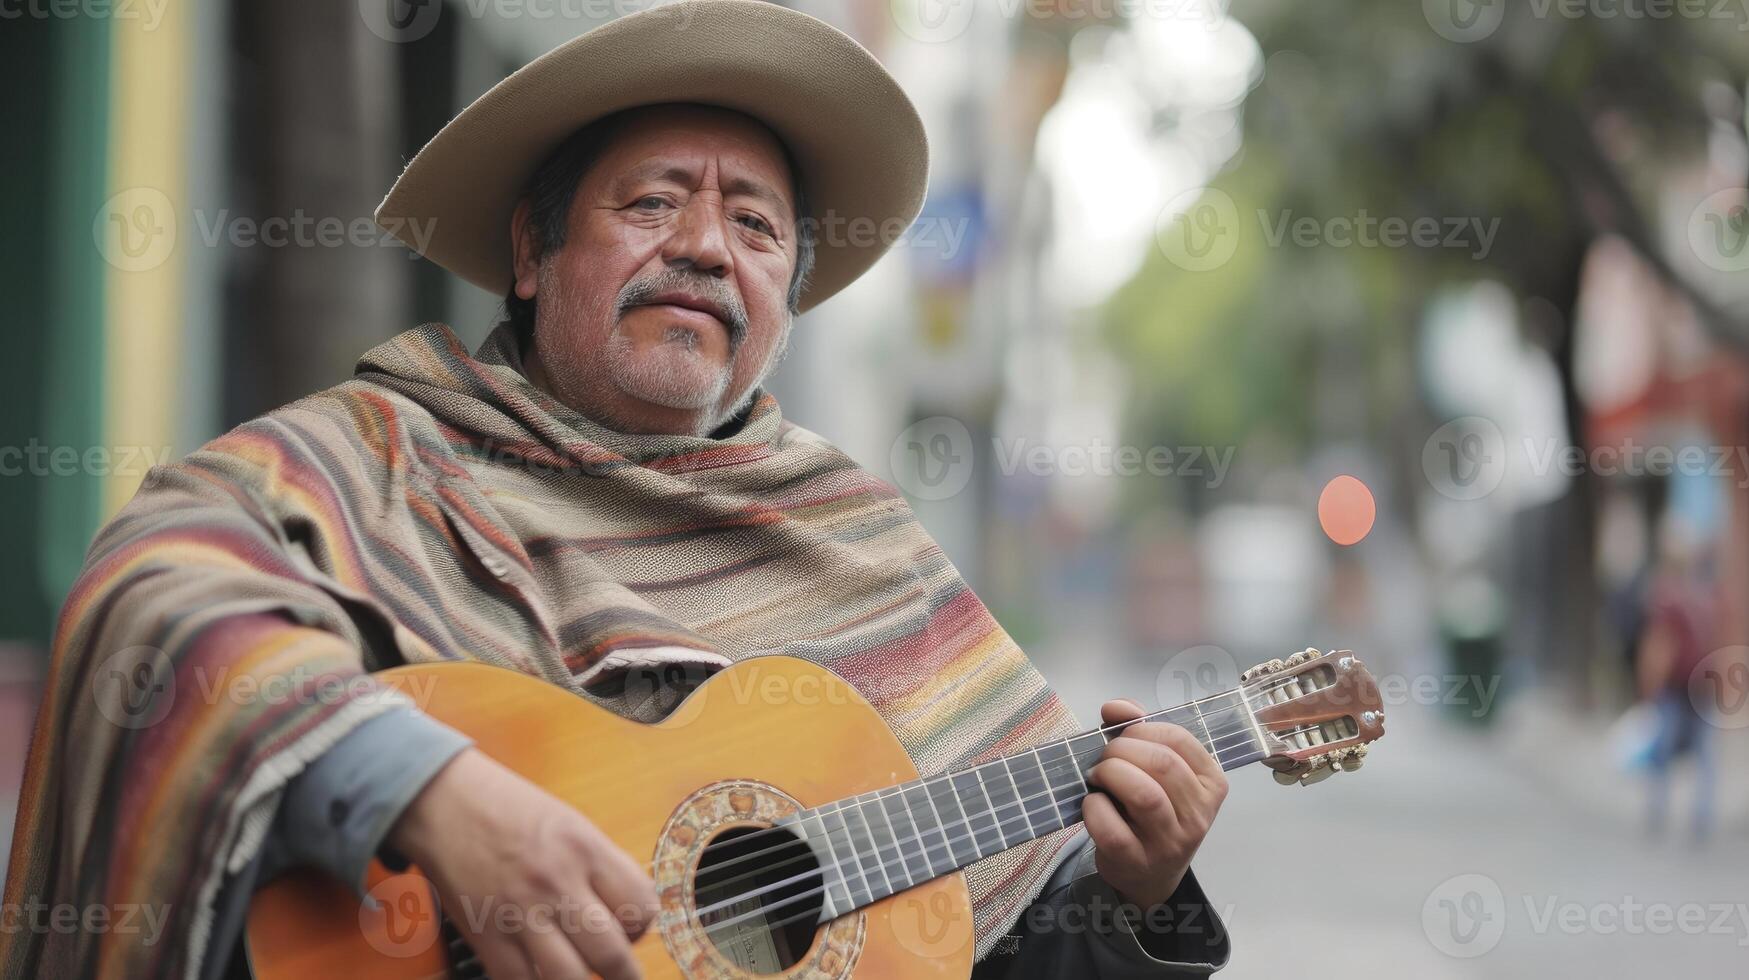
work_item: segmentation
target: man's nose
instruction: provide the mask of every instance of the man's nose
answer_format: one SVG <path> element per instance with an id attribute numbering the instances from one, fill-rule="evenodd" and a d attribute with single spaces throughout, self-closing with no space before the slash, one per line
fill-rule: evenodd
<path id="1" fill-rule="evenodd" d="M 691 268 L 717 278 L 724 278 L 733 270 L 733 262 L 728 245 L 724 211 L 720 202 L 705 194 L 694 194 L 681 211 L 673 233 L 664 244 L 662 255 L 664 262 L 671 268 Z"/>

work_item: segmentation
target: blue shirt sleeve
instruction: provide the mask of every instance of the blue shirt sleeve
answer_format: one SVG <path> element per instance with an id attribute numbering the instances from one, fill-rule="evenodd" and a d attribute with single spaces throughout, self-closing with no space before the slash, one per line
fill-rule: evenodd
<path id="1" fill-rule="evenodd" d="M 467 737 L 411 707 L 392 709 L 360 725 L 288 783 L 265 850 L 263 878 L 297 865 L 317 867 L 352 885 L 362 896 L 364 874 L 396 820 L 431 779 L 460 752 L 474 743 Z"/>

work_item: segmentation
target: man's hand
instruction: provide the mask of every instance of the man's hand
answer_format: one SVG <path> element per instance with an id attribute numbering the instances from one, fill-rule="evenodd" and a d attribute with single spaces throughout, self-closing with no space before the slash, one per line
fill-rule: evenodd
<path id="1" fill-rule="evenodd" d="M 648 874 L 576 810 L 474 748 L 468 749 L 442 769 L 403 813 L 389 834 L 388 843 L 431 878 L 452 924 L 466 937 L 492 977 L 510 980 L 581 978 L 595 972 L 610 980 L 635 980 L 640 974 L 629 947 L 655 915 L 657 898 Z M 515 931 L 500 931 L 500 922 L 516 923 Z M 501 918 L 499 912 L 506 906 L 516 911 Z"/>
<path id="2" fill-rule="evenodd" d="M 1089 784 L 1096 789 L 1084 799 L 1084 821 L 1096 849 L 1096 867 L 1101 876 L 1127 900 L 1147 910 L 1165 901 L 1176 891 L 1226 796 L 1228 785 L 1222 768 L 1193 735 L 1177 725 L 1150 722 L 1130 726 L 1107 746 L 1099 763 L 1090 772 Z M 1142 707 L 1130 700 L 1107 701 L 1101 712 L 1104 725 L 1120 724 L 1147 714 Z"/>

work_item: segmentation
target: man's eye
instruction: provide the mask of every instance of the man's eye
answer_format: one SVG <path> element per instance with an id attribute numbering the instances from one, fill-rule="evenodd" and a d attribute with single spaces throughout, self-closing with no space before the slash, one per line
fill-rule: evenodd
<path id="1" fill-rule="evenodd" d="M 763 218 L 753 214 L 738 216 L 737 220 L 747 227 L 762 234 L 775 237 L 774 229 Z"/>
<path id="2" fill-rule="evenodd" d="M 653 195 L 641 198 L 635 202 L 633 206 L 639 210 L 650 211 L 655 211 L 668 205 L 667 199 Z"/>

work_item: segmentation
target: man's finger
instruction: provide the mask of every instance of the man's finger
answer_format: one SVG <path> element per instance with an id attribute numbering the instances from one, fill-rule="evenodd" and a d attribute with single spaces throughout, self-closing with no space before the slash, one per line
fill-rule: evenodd
<path id="1" fill-rule="evenodd" d="M 473 936 L 469 944 L 480 960 L 488 976 L 510 980 L 537 980 L 536 967 L 521 944 L 489 927 L 487 932 Z"/>
<path id="2" fill-rule="evenodd" d="M 1136 766 L 1163 788 L 1171 801 L 1174 814 L 1196 806 L 1208 796 L 1208 791 L 1188 762 L 1170 745 L 1139 738 L 1120 738 L 1109 744 L 1104 751 L 1104 759 L 1120 759 Z"/>
<path id="3" fill-rule="evenodd" d="M 1085 796 L 1083 803 L 1083 821 L 1099 855 L 1131 867 L 1141 867 L 1147 864 L 1147 851 L 1109 797 L 1100 791 Z"/>
<path id="4" fill-rule="evenodd" d="M 635 940 L 646 930 L 657 911 L 657 894 L 649 877 L 628 854 L 610 842 L 603 847 L 595 858 L 595 871 L 591 877 L 591 885 L 606 904 L 629 938 Z"/>
<path id="5" fill-rule="evenodd" d="M 586 967 L 581 955 L 564 931 L 567 924 L 560 919 L 536 923 L 525 919 L 523 931 L 515 937 L 520 940 L 526 958 L 534 964 L 535 970 L 540 978 L 577 977 L 587 976 Z"/>
<path id="6" fill-rule="evenodd" d="M 1173 803 L 1166 792 L 1152 776 L 1133 763 L 1120 758 L 1102 760 L 1089 773 L 1091 783 L 1097 786 L 1122 807 L 1128 823 L 1134 827 L 1139 823 L 1151 830 L 1158 828 L 1161 833 L 1168 834 L 1176 827 L 1176 815 Z"/>
<path id="7" fill-rule="evenodd" d="M 588 968 L 602 976 L 606 980 L 639 980 L 641 974 L 619 920 L 597 895 L 586 891 L 580 896 L 583 912 L 581 925 L 570 936 L 572 944 L 581 955 Z"/>
<path id="8" fill-rule="evenodd" d="M 1222 774 L 1221 766 L 1197 735 L 1178 725 L 1160 722 L 1149 722 L 1129 726 L 1121 737 L 1144 740 L 1166 746 L 1174 752 L 1200 777 L 1207 778 Z"/>
<path id="9" fill-rule="evenodd" d="M 1106 726 L 1116 725 L 1142 717 L 1147 713 L 1144 707 L 1132 699 L 1123 698 L 1106 702 L 1101 709 L 1102 724 Z"/>

